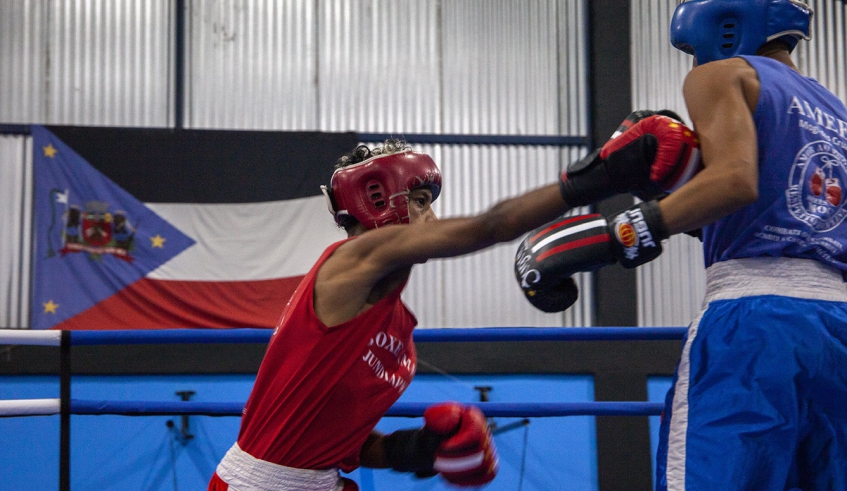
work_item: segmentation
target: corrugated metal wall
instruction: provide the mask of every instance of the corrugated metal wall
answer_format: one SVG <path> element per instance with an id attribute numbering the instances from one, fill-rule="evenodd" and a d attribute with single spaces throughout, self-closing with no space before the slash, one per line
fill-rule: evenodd
<path id="1" fill-rule="evenodd" d="M 692 58 L 673 48 L 669 40 L 669 25 L 674 10 L 679 2 L 675 0 L 632 0 L 632 95 L 634 108 L 671 108 L 688 118 L 681 90 L 684 78 L 691 66 Z M 687 325 L 700 309 L 705 287 L 702 250 L 698 241 L 687 236 L 674 236 L 665 247 L 665 253 L 658 259 L 638 269 L 638 317 L 640 326 L 672 326 Z M 813 38 L 811 42 L 801 42 L 793 54 L 793 58 L 802 72 L 817 79 L 843 100 L 847 100 L 847 3 L 840 0 L 813 0 L 806 2 L 817 12 L 813 18 Z"/>
<path id="2" fill-rule="evenodd" d="M 47 21 L 46 4 L 42 1 L 0 1 L 0 68 L 0 121 L 6 123 L 45 121 L 46 108 L 44 95 L 47 85 L 47 65 L 45 61 L 48 42 L 45 35 L 45 25 Z"/>
<path id="3" fill-rule="evenodd" d="M 134 0 L 130 1 L 91 0 L 50 2 L 50 20 L 45 34 L 49 43 L 46 63 L 48 67 L 47 120 L 55 124 L 111 125 L 122 126 L 166 126 L 172 121 L 171 112 L 173 63 L 172 50 L 173 26 L 171 2 L 167 0 Z"/>
<path id="4" fill-rule="evenodd" d="M 54 2 L 43 0 L 17 0 L 13 2 L 0 2 L 0 59 L 3 69 L 0 79 L 0 120 L 4 123 L 31 123 L 130 126 L 167 126 L 172 122 L 173 30 L 173 8 L 170 0 L 81 0 Z"/>
<path id="5" fill-rule="evenodd" d="M 178 0 L 26 0 L 0 3 L 0 123 L 30 123 L 141 126 L 172 126 L 176 121 L 175 26 L 180 13 L 185 15 L 184 126 L 197 128 L 342 131 L 403 134 L 586 135 L 588 131 L 586 69 L 586 0 L 184 0 L 185 11 L 177 13 Z M 424 327 L 519 325 L 591 325 L 590 275 L 580 275 L 583 293 L 579 305 L 564 315 L 541 314 L 524 301 L 510 271 L 516 244 L 507 244 L 470 257 L 419 266 L 406 296 Z M 435 208 L 441 216 L 475 213 L 499 200 L 548 182 L 558 174 L 561 163 L 582 156 L 587 149 L 546 146 L 475 145 L 423 145 L 416 148 L 432 153 L 444 170 L 447 187 Z"/>
<path id="6" fill-rule="evenodd" d="M 580 0 L 302 0 L 298 1 L 186 0 L 185 125 L 198 128 L 344 131 L 410 133 L 457 133 L 586 135 L 585 3 Z M 142 126 L 174 125 L 174 33 L 177 0 L 67 0 L 24 0 L 0 3 L 0 122 Z M 562 316 L 536 313 L 519 297 L 508 267 L 514 247 L 512 243 L 465 259 L 437 262 L 419 267 L 408 298 L 426 326 L 505 325 L 561 325 Z M 524 146 L 428 145 L 419 148 L 433 153 L 444 169 L 448 188 L 436 207 L 441 216 L 478 212 L 500 197 L 520 192 L 548 180 L 562 163 L 583 154 L 584 149 Z M 667 26 L 677 0 L 633 0 L 632 5 L 633 107 L 671 107 L 685 114 L 680 88 L 691 59 L 669 46 Z M 671 239 L 662 258 L 638 269 L 639 325 L 682 325 L 698 310 L 703 291 L 702 255 L 697 241 L 682 235 Z M 800 45 L 794 55 L 799 67 L 847 100 L 847 8 L 841 0 L 813 0 L 815 39 Z M 9 283 L 23 281 L 28 218 L 18 213 L 4 216 L 2 260 L 3 299 L 15 299 Z M 22 137 L 5 137 L 0 147 L 3 176 L 0 193 L 11 204 L 27 198 L 13 176 L 20 175 Z M 589 278 L 585 277 L 580 308 L 570 310 L 563 320 L 566 325 L 591 325 Z M 21 306 L 2 308 L 0 320 L 14 327 L 25 313 Z"/>
<path id="7" fill-rule="evenodd" d="M 825 86 L 831 90 L 843 100 L 847 102 L 847 1 L 841 0 L 810 0 L 806 2 L 814 9 L 812 32 L 813 39 L 807 43 L 800 43 L 794 53 L 793 57 L 800 71 L 817 79 Z"/>
<path id="8" fill-rule="evenodd" d="M 31 138 L 21 135 L 0 135 L 0 205 L 0 240 L 3 244 L 0 248 L 0 328 L 19 328 L 28 327 L 28 297 L 31 261 L 28 253 L 31 242 L 28 225 L 31 221 L 32 180 L 31 169 L 32 156 L 31 151 Z"/>
<path id="9" fill-rule="evenodd" d="M 309 0 L 295 1 L 192 0 L 186 2 L 186 94 L 185 123 L 187 127 L 232 129 L 318 130 L 317 24 L 316 6 L 319 2 Z"/>
<path id="10" fill-rule="evenodd" d="M 674 0 L 633 0 L 631 8 L 632 16 L 632 42 L 631 46 L 632 66 L 632 98 L 634 108 L 672 109 L 687 117 L 681 87 L 685 76 L 691 68 L 692 58 L 670 45 L 669 32 L 670 20 L 678 2 Z M 657 259 L 637 269 L 638 311 L 638 325 L 643 326 L 686 326 L 699 310 L 705 291 L 705 276 L 702 250 L 699 241 L 686 235 L 676 235 L 664 244 L 664 253 Z"/>

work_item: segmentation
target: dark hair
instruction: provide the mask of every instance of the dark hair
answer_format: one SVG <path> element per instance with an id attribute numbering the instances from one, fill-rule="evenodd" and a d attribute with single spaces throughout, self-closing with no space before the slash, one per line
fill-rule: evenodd
<path id="1" fill-rule="evenodd" d="M 353 230 L 360 222 L 355 218 L 352 215 L 346 214 L 338 217 L 337 222 L 338 226 L 346 231 L 349 237 L 353 235 Z"/>
<path id="2" fill-rule="evenodd" d="M 781 49 L 789 52 L 790 53 L 794 50 L 788 40 L 783 37 L 769 40 L 757 49 L 756 54 L 762 53 L 769 49 L 774 48 Z"/>
<path id="3" fill-rule="evenodd" d="M 366 145 L 360 144 L 354 149 L 337 160 L 335 167 L 336 169 L 362 162 L 376 156 L 382 155 L 386 155 L 403 152 L 412 150 L 405 140 L 401 139 L 387 139 L 373 150 Z"/>

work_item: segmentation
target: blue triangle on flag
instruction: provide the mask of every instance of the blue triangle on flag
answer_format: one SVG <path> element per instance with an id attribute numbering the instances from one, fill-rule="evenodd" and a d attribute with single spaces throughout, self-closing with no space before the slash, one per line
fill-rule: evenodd
<path id="1" fill-rule="evenodd" d="M 195 241 L 173 226 L 97 170 L 43 126 L 32 126 L 34 182 L 34 243 L 32 304 L 30 325 L 34 329 L 47 329 L 84 311 L 127 287 L 193 245 Z"/>

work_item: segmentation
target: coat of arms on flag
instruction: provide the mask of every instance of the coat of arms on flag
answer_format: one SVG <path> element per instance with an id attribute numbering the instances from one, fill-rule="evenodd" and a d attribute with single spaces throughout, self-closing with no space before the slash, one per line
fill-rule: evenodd
<path id="1" fill-rule="evenodd" d="M 38 329 L 62 327 L 62 323 L 78 315 L 143 278 L 150 272 L 193 245 L 194 241 L 95 169 L 47 129 L 33 126 L 35 201 L 34 247 L 35 253 L 32 327 Z"/>
<path id="2" fill-rule="evenodd" d="M 132 261 L 131 253 L 135 232 L 131 219 L 124 210 L 112 210 L 109 202 L 95 201 L 88 201 L 82 207 L 76 204 L 68 205 L 62 216 L 64 232 L 62 236 L 62 246 L 59 253 L 63 256 L 69 253 L 82 252 L 97 256 L 108 254 L 128 261 Z M 66 205 L 69 198 L 66 193 L 57 193 L 56 196 L 64 200 Z"/>

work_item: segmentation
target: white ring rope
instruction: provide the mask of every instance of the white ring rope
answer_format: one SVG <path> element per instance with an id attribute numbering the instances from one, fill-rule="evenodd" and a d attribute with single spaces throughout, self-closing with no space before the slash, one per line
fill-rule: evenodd
<path id="1" fill-rule="evenodd" d="M 0 417 L 5 416 L 21 416 L 44 415 L 52 415 L 60 413 L 60 398 L 52 399 L 33 399 L 11 400 L 0 400 Z"/>
<path id="2" fill-rule="evenodd" d="M 61 331 L 56 330 L 38 331 L 19 329 L 0 329 L 0 344 L 30 345 L 59 346 L 61 339 Z"/>

